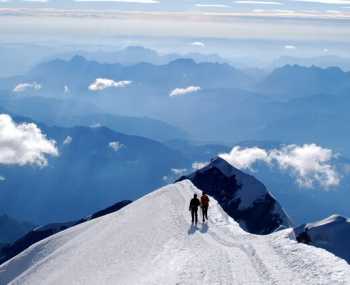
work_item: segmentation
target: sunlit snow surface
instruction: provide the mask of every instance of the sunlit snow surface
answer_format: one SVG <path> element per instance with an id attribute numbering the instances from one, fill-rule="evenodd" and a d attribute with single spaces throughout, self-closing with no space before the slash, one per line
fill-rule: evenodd
<path id="1" fill-rule="evenodd" d="M 191 227 L 189 221 L 188 203 L 194 192 L 200 192 L 187 180 L 163 188 L 144 197 L 117 212 L 74 227 L 53 236 L 34 245 L 0 267 L 0 284 L 83 284 L 300 284 L 350 284 L 350 268 L 348 264 L 325 250 L 297 243 L 287 237 L 292 233 L 290 229 L 266 236 L 251 235 L 239 228 L 238 224 L 225 214 L 217 203 L 211 199 L 208 224 L 199 224 L 197 228 Z"/>

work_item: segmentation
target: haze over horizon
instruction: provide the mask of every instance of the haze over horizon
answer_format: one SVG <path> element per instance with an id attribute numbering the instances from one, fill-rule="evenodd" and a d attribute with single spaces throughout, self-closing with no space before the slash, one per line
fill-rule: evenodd
<path id="1" fill-rule="evenodd" d="M 153 48 L 163 52 L 189 52 L 214 53 L 227 57 L 248 57 L 273 59 L 283 55 L 294 56 L 325 56 L 329 55 L 346 56 L 350 40 L 350 0 L 297 0 L 263 1 L 234 1 L 224 0 L 220 2 L 196 1 L 121 0 L 105 1 L 69 1 L 34 1 L 7 0 L 0 2 L 0 30 L 2 43 L 36 43 L 64 49 L 68 47 L 79 48 L 84 47 L 106 49 L 120 48 L 130 45 L 140 45 Z"/>

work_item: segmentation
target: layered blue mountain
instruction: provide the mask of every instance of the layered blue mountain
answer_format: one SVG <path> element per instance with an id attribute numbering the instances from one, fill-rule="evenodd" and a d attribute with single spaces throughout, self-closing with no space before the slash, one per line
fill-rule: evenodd
<path id="1" fill-rule="evenodd" d="M 223 159 L 218 157 L 213 160 L 207 166 L 189 175 L 181 177 L 178 181 L 189 179 L 197 188 L 214 197 L 222 207 L 226 213 L 236 220 L 242 228 L 251 233 L 258 234 L 268 234 L 279 229 L 289 227 L 293 224 L 280 205 L 277 201 L 261 182 L 254 177 L 243 172 L 234 167 Z"/>
<path id="2" fill-rule="evenodd" d="M 307 67 L 296 65 L 287 65 L 276 69 L 269 75 L 258 85 L 260 90 L 266 94 L 280 100 L 287 100 L 293 98 L 322 94 L 344 94 L 350 90 L 350 72 L 345 72 L 338 67 L 319 68 L 315 66 Z"/>
<path id="3" fill-rule="evenodd" d="M 127 66 L 119 64 L 102 64 L 77 56 L 69 60 L 55 60 L 44 63 L 35 67 L 24 76 L 1 80 L 2 88 L 12 89 L 17 83 L 38 81 L 43 89 L 8 97 L 16 97 L 18 101 L 12 99 L 11 110 L 20 113 L 27 108 L 27 102 L 33 100 L 31 111 L 27 115 L 46 122 L 51 120 L 55 124 L 61 125 L 64 120 L 70 121 L 68 126 L 102 120 L 101 124 L 125 133 L 140 135 L 160 140 L 178 139 L 184 131 L 196 140 L 230 143 L 250 139 L 273 140 L 297 143 L 314 142 L 342 151 L 350 142 L 346 138 L 338 139 L 347 131 L 345 127 L 350 120 L 347 109 L 349 85 L 349 73 L 337 68 L 304 67 L 295 65 L 278 68 L 256 85 L 256 81 L 245 73 L 225 64 L 197 63 L 189 59 L 179 59 L 161 66 L 144 63 Z M 149 122 L 149 127 L 138 127 L 134 132 L 126 132 L 133 123 L 124 125 L 118 123 L 116 118 L 101 118 L 100 114 L 107 113 L 116 116 L 147 117 L 163 121 L 172 125 L 161 127 L 155 122 Z M 75 108 L 60 108 L 50 116 L 41 106 L 46 104 L 31 98 L 21 104 L 21 98 L 31 95 L 55 96 L 65 101 L 67 105 Z M 97 92 L 89 91 L 87 87 L 99 77 L 103 77 L 115 80 L 129 80 L 133 82 L 125 88 L 107 88 Z M 184 88 L 189 86 L 199 86 L 202 90 L 181 96 L 172 97 L 168 96 L 174 88 Z M 95 110 L 100 118 L 74 118 L 73 110 L 86 117 L 91 110 Z M 63 94 L 66 84 L 70 90 L 70 95 Z M 151 129 L 157 130 L 159 126 L 159 132 L 152 133 Z M 171 126 L 181 130 L 175 131 Z M 36 111 L 42 116 L 35 115 Z M 330 129 L 331 135 L 326 134 Z"/>
<path id="4" fill-rule="evenodd" d="M 128 66 L 117 63 L 112 64 L 100 63 L 93 61 L 89 61 L 81 56 L 75 56 L 69 61 L 58 59 L 37 65 L 26 74 L 22 76 L 14 77 L 1 81 L 3 88 L 13 88 L 18 82 L 39 82 L 42 86 L 41 93 L 49 92 L 51 93 L 62 94 L 64 86 L 69 86 L 71 92 L 75 94 L 88 91 L 87 87 L 97 78 L 109 78 L 117 81 L 122 80 L 129 80 L 135 82 L 135 88 L 155 87 L 167 89 L 172 89 L 181 86 L 198 85 L 204 88 L 229 88 L 247 87 L 253 83 L 252 79 L 242 72 L 227 64 L 211 63 L 197 63 L 191 59 L 177 59 L 167 64 L 161 65 L 155 65 L 148 63 L 140 63 Z"/>
<path id="5" fill-rule="evenodd" d="M 281 67 L 287 65 L 293 65 L 297 64 L 297 65 L 310 67 L 313 66 L 317 66 L 323 68 L 332 67 L 336 66 L 339 67 L 345 71 L 350 71 L 350 57 L 345 57 L 334 55 L 322 55 L 324 56 L 306 57 L 283 56 L 282 56 L 275 60 L 272 64 L 273 68 Z"/>
<path id="6" fill-rule="evenodd" d="M 62 54 L 56 54 L 54 58 L 69 59 L 75 55 L 79 55 L 89 60 L 91 60 L 106 63 L 118 63 L 126 65 L 131 65 L 141 63 L 149 63 L 153 64 L 158 65 L 166 64 L 177 59 L 182 58 L 189 58 L 194 60 L 197 62 L 213 62 L 222 63 L 227 62 L 227 60 L 215 54 L 188 53 L 184 55 L 174 53 L 166 54 L 160 54 L 156 51 L 152 49 L 141 46 L 129 46 L 120 50 L 110 51 L 82 51 L 70 52 Z"/>
<path id="7" fill-rule="evenodd" d="M 54 223 L 42 226 L 29 230 L 29 229 L 13 242 L 0 248 L 0 264 L 10 259 L 18 254 L 33 244 L 50 236 L 54 234 L 74 226 L 94 219 L 117 211 L 131 203 L 131 201 L 126 200 L 124 201 L 118 202 L 89 216 L 74 221 Z"/>
<path id="8" fill-rule="evenodd" d="M 27 222 L 20 221 L 8 216 L 8 215 L 3 214 L 1 215 L 0 216 L 0 244 L 3 244 L 10 243 L 14 241 L 22 236 L 29 231 L 35 227 L 31 223 Z"/>
<path id="9" fill-rule="evenodd" d="M 92 103 L 74 99 L 75 98 L 66 98 L 65 100 L 57 98 L 47 98 L 40 96 L 12 96 L 5 92 L 0 95 L 0 106 L 15 114 L 20 114 L 24 116 L 29 117 L 37 121 L 43 122 L 47 125 L 57 125 L 66 127 L 83 126 L 105 126 L 115 131 L 131 135 L 146 137 L 152 139 L 161 141 L 187 138 L 188 134 L 184 131 L 172 125 L 159 120 L 146 117 L 127 116 L 105 113 Z"/>
<path id="10" fill-rule="evenodd" d="M 256 134 L 256 138 L 260 139 L 264 139 L 268 138 L 272 140 L 297 143 L 301 144 L 307 142 L 316 142 L 321 145 L 329 147 L 349 157 L 350 153 L 348 146 L 350 142 L 347 135 L 348 131 L 347 126 L 350 122 L 350 117 L 349 108 L 350 100 L 348 94 L 321 94 L 291 100 L 288 102 L 274 104 L 273 112 L 265 112 L 266 123 Z"/>
<path id="11" fill-rule="evenodd" d="M 65 220 L 73 220 L 105 207 L 117 200 L 132 200 L 164 184 L 163 177 L 169 174 L 172 168 L 185 168 L 191 163 L 180 153 L 156 141 L 136 136 L 131 136 L 116 132 L 104 127 L 76 127 L 72 128 L 50 127 L 40 124 L 38 125 L 48 137 L 56 141 L 60 156 L 49 158 L 48 167 L 20 166 L 0 166 L 0 174 L 7 179 L 1 183 L 0 200 L 0 211 L 16 218 L 28 220 L 36 224 L 41 224 Z"/>

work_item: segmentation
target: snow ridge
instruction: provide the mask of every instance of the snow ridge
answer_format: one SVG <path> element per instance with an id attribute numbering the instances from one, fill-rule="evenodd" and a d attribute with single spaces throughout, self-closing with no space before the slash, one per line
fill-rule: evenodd
<path id="1" fill-rule="evenodd" d="M 306 246 L 290 239 L 291 228 L 270 235 L 260 236 L 247 233 L 230 217 L 226 214 L 215 199 L 211 198 L 208 223 L 191 226 L 189 220 L 188 203 L 193 194 L 201 192 L 188 179 L 178 183 L 170 185 L 149 194 L 116 212 L 87 222 L 63 231 L 35 244 L 0 267 L 0 284 L 120 284 L 137 285 L 150 284 L 278 284 L 284 285 L 295 284 L 350 284 L 350 271 L 347 263 L 322 249 Z"/>

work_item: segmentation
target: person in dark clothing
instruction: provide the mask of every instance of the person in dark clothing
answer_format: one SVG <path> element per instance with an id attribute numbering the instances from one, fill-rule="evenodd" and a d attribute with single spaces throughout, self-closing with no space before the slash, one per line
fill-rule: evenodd
<path id="1" fill-rule="evenodd" d="M 198 198 L 197 199 L 197 194 L 194 194 L 194 196 L 191 200 L 190 202 L 189 211 L 191 212 L 192 224 L 194 223 L 197 224 L 198 220 L 198 207 L 200 206 L 200 202 Z"/>
<path id="2" fill-rule="evenodd" d="M 208 220 L 208 214 L 207 216 L 209 204 L 209 197 L 205 194 L 207 193 L 203 192 L 201 198 L 201 205 L 203 221 L 204 224 L 205 220 Z"/>

